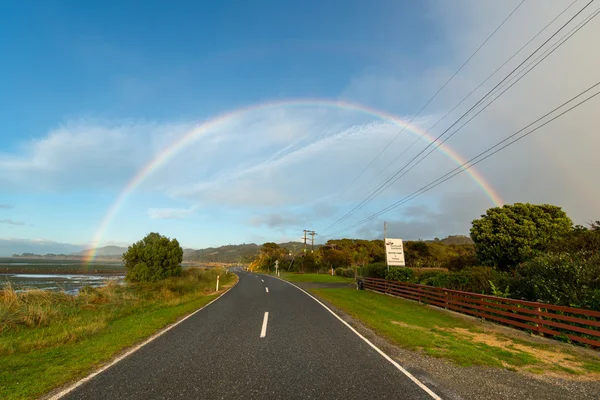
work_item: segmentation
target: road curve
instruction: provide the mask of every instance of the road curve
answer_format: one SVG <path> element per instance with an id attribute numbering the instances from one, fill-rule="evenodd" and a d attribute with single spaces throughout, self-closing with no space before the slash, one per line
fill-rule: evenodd
<path id="1" fill-rule="evenodd" d="M 237 270 L 239 283 L 221 298 L 148 344 L 65 395 L 66 399 L 323 399 L 431 399 L 432 397 L 313 299 L 300 290 L 278 279 Z"/>

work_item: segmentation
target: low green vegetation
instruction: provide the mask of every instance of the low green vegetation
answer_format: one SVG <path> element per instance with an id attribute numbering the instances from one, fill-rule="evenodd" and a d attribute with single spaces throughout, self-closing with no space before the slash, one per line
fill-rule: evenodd
<path id="1" fill-rule="evenodd" d="M 353 283 L 353 279 L 341 276 L 326 274 L 310 273 L 302 274 L 285 272 L 280 275 L 281 278 L 291 282 L 329 283 Z"/>
<path id="2" fill-rule="evenodd" d="M 483 365 L 537 373 L 550 372 L 563 375 L 573 375 L 600 378 L 600 358 L 594 357 L 579 349 L 528 340 L 524 335 L 515 336 L 500 332 L 477 321 L 466 319 L 414 302 L 368 291 L 359 291 L 352 289 L 316 289 L 311 291 L 359 321 L 394 344 L 404 348 L 419 351 L 431 356 L 448 359 L 462 366 Z"/>
<path id="3" fill-rule="evenodd" d="M 118 285 L 113 282 L 99 288 L 83 287 L 75 297 L 65 293 L 36 290 L 18 292 L 9 286 L 0 291 L 0 391 L 1 399 L 17 399 L 34 398 L 70 381 L 82 377 L 126 348 L 140 342 L 158 330 L 205 305 L 218 295 L 215 290 L 217 276 L 220 276 L 220 290 L 225 290 L 236 282 L 237 276 L 219 268 L 209 269 L 191 268 L 182 271 L 180 266 L 166 261 L 181 261 L 181 247 L 159 246 L 155 244 L 131 265 L 130 271 L 135 271 L 127 285 Z M 159 244 L 164 242 L 158 234 L 152 234 Z M 140 254 L 137 250 L 129 255 Z"/>

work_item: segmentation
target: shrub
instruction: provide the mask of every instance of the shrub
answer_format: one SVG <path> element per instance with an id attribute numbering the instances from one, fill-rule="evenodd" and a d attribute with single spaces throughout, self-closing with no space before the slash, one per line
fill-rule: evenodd
<path id="1" fill-rule="evenodd" d="M 123 261 L 127 270 L 126 280 L 133 282 L 155 282 L 171 276 L 179 276 L 182 270 L 181 265 L 183 254 L 183 250 L 176 239 L 170 239 L 157 233 L 150 233 L 144 239 L 133 244 L 128 249 L 123 255 Z"/>
<path id="2" fill-rule="evenodd" d="M 466 268 L 456 272 L 432 271 L 427 271 L 421 272 L 415 280 L 415 282 L 420 284 L 455 290 L 479 293 L 492 293 L 492 288 L 490 282 L 498 282 L 495 287 L 503 289 L 507 287 L 506 280 L 502 279 L 504 274 L 496 271 L 491 268 L 478 266 Z"/>
<path id="3" fill-rule="evenodd" d="M 513 287 L 511 291 L 512 296 L 534 301 L 541 301 L 559 305 L 600 309 L 600 255 L 589 257 L 584 253 L 577 253 L 573 254 L 546 254 L 519 265 L 512 280 Z"/>
<path id="4" fill-rule="evenodd" d="M 355 276 L 355 269 L 353 268 L 345 268 L 343 271 L 343 276 L 347 278 L 354 278 Z"/>
<path id="5" fill-rule="evenodd" d="M 440 271 L 427 271 L 421 273 L 419 277 L 419 283 L 425 285 L 440 287 L 447 285 L 448 277 L 449 273 Z"/>
<path id="6" fill-rule="evenodd" d="M 381 278 L 385 278 L 387 273 L 387 265 L 382 262 L 378 263 L 373 263 L 361 268 L 362 276 L 366 277 Z"/>
<path id="7" fill-rule="evenodd" d="M 461 245 L 459 246 L 453 246 L 455 253 L 449 256 L 450 257 L 441 264 L 446 268 L 451 271 L 458 271 L 464 268 L 475 266 L 479 264 L 478 260 L 476 256 L 475 247 L 472 245 Z"/>
<path id="8" fill-rule="evenodd" d="M 355 274 L 355 272 L 354 268 L 336 268 L 334 271 L 335 275 L 340 276 L 342 276 L 348 278 L 354 278 Z"/>
<path id="9" fill-rule="evenodd" d="M 404 267 L 393 267 L 388 271 L 386 275 L 386 279 L 394 281 L 406 282 L 410 282 L 414 280 L 415 274 L 414 270 L 410 268 Z"/>

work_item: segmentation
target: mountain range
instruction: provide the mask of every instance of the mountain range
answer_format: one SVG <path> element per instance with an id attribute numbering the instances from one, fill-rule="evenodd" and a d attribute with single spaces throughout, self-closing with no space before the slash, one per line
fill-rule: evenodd
<path id="1" fill-rule="evenodd" d="M 48 254 L 67 255 L 78 257 L 86 255 L 89 249 L 82 245 L 76 245 L 43 240 L 9 239 L 0 239 L 0 257 L 6 257 L 16 254 L 29 254 L 44 255 Z M 260 252 L 260 246 L 254 243 L 244 244 L 235 245 L 230 244 L 225 246 L 196 249 L 185 248 L 183 259 L 187 261 L 212 262 L 222 262 L 231 263 L 240 262 L 244 263 L 248 262 Z M 95 249 L 96 256 L 120 258 L 128 247 L 110 245 Z M 473 244 L 471 238 L 467 236 L 456 235 L 441 239 L 430 240 L 426 242 L 436 242 L 448 245 L 455 244 Z M 305 245 L 301 242 L 286 242 L 278 245 L 291 251 L 300 251 Z M 315 249 L 320 247 L 323 245 L 315 245 Z"/>

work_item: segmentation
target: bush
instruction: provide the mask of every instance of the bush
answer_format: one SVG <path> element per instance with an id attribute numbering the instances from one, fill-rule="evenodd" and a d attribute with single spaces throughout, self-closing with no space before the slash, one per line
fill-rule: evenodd
<path id="1" fill-rule="evenodd" d="M 471 292 L 482 294 L 491 293 L 491 288 L 490 281 L 495 281 L 497 273 L 496 271 L 489 267 L 483 267 L 479 266 L 477 267 L 470 267 L 457 272 L 448 274 L 447 283 L 446 288 L 455 290 Z"/>
<path id="2" fill-rule="evenodd" d="M 128 249 L 123 255 L 123 261 L 127 270 L 126 279 L 132 282 L 155 282 L 171 276 L 180 276 L 182 269 L 181 264 L 183 256 L 183 250 L 176 239 L 170 239 L 157 233 L 150 233 L 144 239 L 133 244 Z"/>
<path id="3" fill-rule="evenodd" d="M 381 263 L 373 263 L 361 268 L 362 276 L 366 277 L 381 278 L 385 278 L 387 273 L 387 264 L 379 262 Z"/>
<path id="4" fill-rule="evenodd" d="M 522 298 L 533 301 L 541 301 L 559 305 L 600 309 L 600 255 L 589 257 L 581 252 L 573 254 L 546 254 L 519 265 L 512 280 L 512 288 L 511 293 L 513 297 Z"/>
<path id="5" fill-rule="evenodd" d="M 446 268 L 451 271 L 458 271 L 465 268 L 475 266 L 479 264 L 478 260 L 476 256 L 475 247 L 472 245 L 461 245 L 459 246 L 453 246 L 455 253 L 442 263 L 442 266 Z"/>
<path id="6" fill-rule="evenodd" d="M 414 270 L 410 268 L 404 267 L 392 267 L 386 274 L 386 279 L 394 281 L 406 282 L 410 282 L 414 280 L 415 274 Z"/>
<path id="7" fill-rule="evenodd" d="M 348 278 L 354 278 L 355 274 L 355 272 L 354 268 L 336 268 L 334 271 L 335 275 L 340 276 L 342 276 Z"/>
<path id="8" fill-rule="evenodd" d="M 444 287 L 447 283 L 449 274 L 448 272 L 438 271 L 425 271 L 420 274 L 419 279 L 419 283 L 425 285 L 440 287 Z"/>

